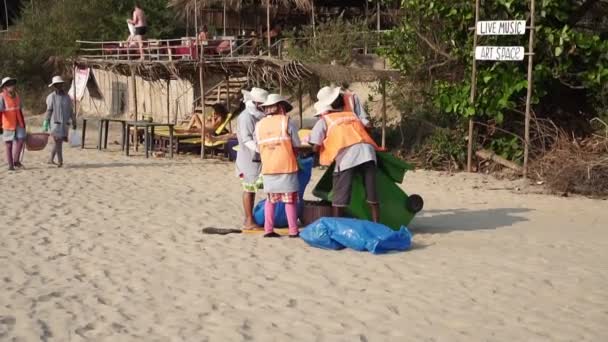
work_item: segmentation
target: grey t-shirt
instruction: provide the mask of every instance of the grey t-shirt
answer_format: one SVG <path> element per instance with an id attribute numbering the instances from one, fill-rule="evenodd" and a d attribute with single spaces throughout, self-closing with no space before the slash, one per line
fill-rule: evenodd
<path id="1" fill-rule="evenodd" d="M 261 163 L 253 162 L 254 154 L 245 144 L 250 141 L 254 141 L 255 124 L 263 117 L 263 113 L 256 113 L 249 108 L 246 108 L 239 116 L 237 120 L 237 137 L 239 144 L 239 149 L 237 153 L 236 164 L 236 172 L 237 176 L 243 175 L 243 181 L 247 183 L 255 183 L 259 177 L 261 170 Z"/>
<path id="2" fill-rule="evenodd" d="M 296 192 L 299 190 L 298 173 L 294 172 L 295 173 L 266 175 L 263 176 L 264 190 L 265 193 L 285 193 Z M 301 144 L 298 133 L 298 128 L 290 118 L 288 118 L 288 133 L 291 137 L 293 147 L 299 147 Z"/>
<path id="3" fill-rule="evenodd" d="M 339 151 L 335 161 L 336 165 L 334 171 L 337 173 L 357 166 L 370 161 L 376 162 L 376 153 L 374 148 L 372 145 L 365 143 L 359 143 L 343 149 Z M 318 119 L 312 130 L 310 137 L 310 143 L 312 144 L 321 146 L 326 137 L 327 127 L 325 120 L 321 118 Z"/>
<path id="4" fill-rule="evenodd" d="M 69 96 L 65 94 L 61 94 L 54 92 L 49 94 L 46 100 L 47 108 L 45 118 L 49 121 L 52 135 L 56 137 L 68 137 L 69 124 L 75 122 L 75 118 L 71 100 Z"/>

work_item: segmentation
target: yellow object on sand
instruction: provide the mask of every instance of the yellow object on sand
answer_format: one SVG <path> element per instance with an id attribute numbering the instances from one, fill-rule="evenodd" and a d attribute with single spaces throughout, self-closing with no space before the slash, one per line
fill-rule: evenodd
<path id="1" fill-rule="evenodd" d="M 288 228 L 277 228 L 273 231 L 282 236 L 287 236 L 289 235 Z M 242 230 L 242 233 L 247 234 L 264 234 L 265 231 L 263 230 Z"/>

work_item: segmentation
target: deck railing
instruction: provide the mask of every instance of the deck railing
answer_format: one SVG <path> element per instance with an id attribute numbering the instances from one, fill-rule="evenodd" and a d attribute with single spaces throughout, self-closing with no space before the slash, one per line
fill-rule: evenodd
<path id="1" fill-rule="evenodd" d="M 229 57 L 234 57 L 248 54 L 247 50 L 252 40 L 248 38 L 246 39 L 240 39 L 233 37 L 217 37 L 216 39 L 205 41 L 199 45 L 195 37 L 185 37 L 178 39 L 150 39 L 143 41 L 141 51 L 138 42 L 114 41 L 76 41 L 79 45 L 79 58 L 90 59 L 117 60 L 135 60 L 139 59 L 150 60 L 198 60 L 200 52 L 207 59 L 219 59 Z"/>
<path id="2" fill-rule="evenodd" d="M 268 48 L 262 38 L 215 37 L 198 45 L 195 37 L 185 37 L 178 39 L 166 39 L 160 40 L 150 39 L 143 42 L 142 54 L 136 42 L 128 43 L 124 41 L 76 41 L 80 46 L 80 58 L 91 59 L 118 60 L 135 60 L 143 58 L 145 60 L 198 60 L 200 52 L 206 60 L 223 59 L 234 57 L 255 56 L 270 56 L 282 59 L 287 56 L 286 51 L 292 50 L 287 45 L 296 46 L 301 49 L 313 48 L 316 52 L 336 48 L 323 43 L 330 39 L 352 39 L 348 46 L 365 54 L 372 52 L 387 45 L 386 36 L 387 31 L 366 32 L 355 32 L 339 33 L 328 35 L 317 35 L 317 37 L 289 37 L 278 39 Z"/>

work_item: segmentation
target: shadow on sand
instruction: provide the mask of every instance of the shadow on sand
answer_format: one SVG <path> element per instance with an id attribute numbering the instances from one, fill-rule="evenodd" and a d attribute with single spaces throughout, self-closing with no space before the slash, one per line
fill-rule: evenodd
<path id="1" fill-rule="evenodd" d="M 528 221 L 528 219 L 517 215 L 532 211 L 531 209 L 521 208 L 494 208 L 496 209 L 472 210 L 463 209 L 443 210 L 433 210 L 423 211 L 423 215 L 416 217 L 411 226 L 412 231 L 418 233 L 430 233 L 435 234 L 448 233 L 454 231 L 463 231 L 486 230 L 508 227 L 518 222 Z"/>

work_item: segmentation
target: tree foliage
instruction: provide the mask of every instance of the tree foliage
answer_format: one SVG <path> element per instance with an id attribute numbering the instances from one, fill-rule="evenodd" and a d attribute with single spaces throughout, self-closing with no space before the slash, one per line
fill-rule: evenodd
<path id="1" fill-rule="evenodd" d="M 391 33 L 392 44 L 384 52 L 394 66 L 403 71 L 409 78 L 427 84 L 422 89 L 441 114 L 458 118 L 462 122 L 471 117 L 492 122 L 518 132 L 522 128 L 521 121 L 527 86 L 526 75 L 527 63 L 507 62 L 478 62 L 477 83 L 477 99 L 474 107 L 469 101 L 473 43 L 473 32 L 469 29 L 474 23 L 474 0 L 402 0 L 401 4 L 404 15 L 401 25 Z M 537 0 L 535 49 L 534 54 L 534 95 L 532 101 L 537 114 L 559 121 L 558 113 L 567 112 L 568 122 L 586 120 L 603 112 L 601 106 L 608 81 L 608 39 L 603 39 L 601 28 L 581 24 L 581 20 L 598 8 L 602 10 L 608 7 L 595 0 Z M 529 1 L 494 0 L 482 1 L 480 20 L 526 19 L 529 24 Z M 525 36 L 479 37 L 478 45 L 519 45 L 527 47 L 529 30 Z M 512 150 L 515 144 L 510 137 L 501 143 L 494 143 L 494 147 L 505 145 L 505 149 Z M 511 156 L 519 156 L 517 151 L 510 152 Z"/>

